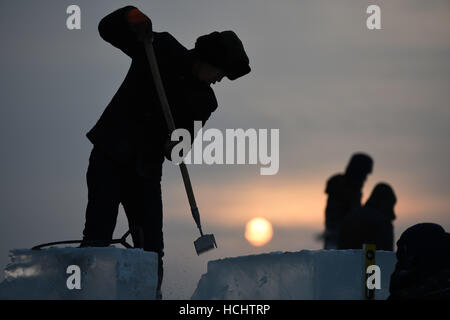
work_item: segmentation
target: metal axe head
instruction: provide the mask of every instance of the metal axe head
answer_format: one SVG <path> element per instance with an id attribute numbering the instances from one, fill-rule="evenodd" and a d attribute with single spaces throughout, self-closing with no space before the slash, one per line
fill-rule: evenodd
<path id="1" fill-rule="evenodd" d="M 195 241 L 194 242 L 195 249 L 197 253 L 197 255 L 199 255 L 207 251 L 208 251 L 218 247 L 217 246 L 214 235 L 212 234 L 208 234 L 200 237 Z"/>

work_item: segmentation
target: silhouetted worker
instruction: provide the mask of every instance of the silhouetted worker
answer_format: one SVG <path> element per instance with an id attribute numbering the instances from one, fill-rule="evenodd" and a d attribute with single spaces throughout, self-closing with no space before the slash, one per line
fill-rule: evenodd
<path id="1" fill-rule="evenodd" d="M 346 214 L 352 210 L 361 206 L 362 189 L 368 174 L 372 173 L 373 165 L 373 161 L 371 157 L 362 153 L 357 153 L 352 156 L 344 174 L 337 174 L 331 177 L 327 182 L 325 191 L 328 196 L 325 214 L 325 240 L 324 249 L 336 249 L 339 235 L 340 226 L 342 221 Z"/>
<path id="2" fill-rule="evenodd" d="M 184 128 L 189 130 L 193 139 L 194 120 L 206 122 L 217 106 L 216 97 L 210 85 L 226 76 L 232 81 L 250 72 L 249 61 L 241 41 L 233 31 L 215 32 L 198 38 L 194 49 L 188 50 L 167 32 L 153 32 L 151 20 L 134 6 L 127 6 L 111 13 L 100 21 L 98 28 L 102 38 L 121 50 L 132 59 L 130 68 L 122 84 L 96 124 L 86 135 L 94 146 L 90 156 L 87 174 L 88 196 L 83 242 L 82 246 L 108 246 L 112 238 L 118 213 L 119 203 L 123 205 L 128 221 L 135 247 L 157 252 L 159 257 L 159 279 L 158 283 L 159 295 L 163 276 L 162 260 L 163 254 L 162 210 L 161 187 L 162 166 L 165 156 L 170 158 L 170 137 L 156 91 L 142 40 L 153 35 L 153 44 L 161 75 L 177 128 Z"/>
<path id="3" fill-rule="evenodd" d="M 422 299 L 450 299 L 450 234 L 446 232 L 440 225 L 432 223 L 421 223 L 408 228 L 401 236 L 397 243 L 397 262 L 393 273 L 390 279 L 390 293 L 389 300 Z"/>
<path id="4" fill-rule="evenodd" d="M 394 233 L 392 221 L 395 220 L 394 207 L 396 203 L 396 197 L 392 188 L 388 184 L 382 183 L 378 183 L 375 187 L 365 205 L 350 212 L 343 220 L 339 236 L 338 249 L 362 249 L 364 243 L 375 244 L 377 250 L 393 251 L 394 239 Z"/>

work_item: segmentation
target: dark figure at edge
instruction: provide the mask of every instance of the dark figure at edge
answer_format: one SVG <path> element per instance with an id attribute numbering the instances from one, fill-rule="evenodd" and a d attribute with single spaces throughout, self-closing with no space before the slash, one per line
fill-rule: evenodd
<path id="1" fill-rule="evenodd" d="M 421 223 L 413 226 L 404 231 L 397 243 L 397 261 L 395 269 L 390 278 L 390 295 L 388 300 L 437 300 L 450 300 L 450 234 L 446 232 L 440 225 L 433 223 Z"/>

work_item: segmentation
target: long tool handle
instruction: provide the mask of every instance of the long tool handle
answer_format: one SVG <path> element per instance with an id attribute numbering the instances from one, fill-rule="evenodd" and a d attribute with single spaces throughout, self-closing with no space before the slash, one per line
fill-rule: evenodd
<path id="1" fill-rule="evenodd" d="M 171 111 L 167 98 L 160 74 L 158 65 L 156 59 L 153 46 L 151 42 L 151 38 L 144 41 L 145 50 L 148 60 L 158 96 L 161 104 L 163 113 L 170 133 L 176 129 L 175 123 L 173 119 Z M 200 216 L 195 199 L 192 186 L 186 165 L 183 161 L 179 164 L 180 168 L 187 195 L 191 209 L 192 215 L 200 232 L 201 236 L 203 236 L 200 220 Z"/>

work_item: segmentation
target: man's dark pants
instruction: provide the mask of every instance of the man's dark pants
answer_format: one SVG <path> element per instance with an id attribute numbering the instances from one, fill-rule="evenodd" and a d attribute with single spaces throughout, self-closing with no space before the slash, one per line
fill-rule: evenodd
<path id="1" fill-rule="evenodd" d="M 143 177 L 138 175 L 134 165 L 125 166 L 116 164 L 106 153 L 94 146 L 90 156 L 87 174 L 88 196 L 88 203 L 86 213 L 86 219 L 82 246 L 108 246 L 110 241 L 112 240 L 118 214 L 119 204 L 122 204 L 127 217 L 133 241 L 135 247 L 142 248 L 147 251 L 153 251 L 158 253 L 158 289 L 160 289 L 163 276 L 162 258 L 163 254 L 162 209 L 161 186 L 162 165 L 157 165 L 150 176 Z"/>

